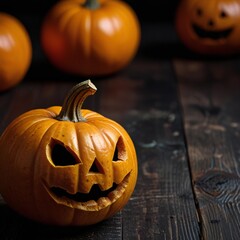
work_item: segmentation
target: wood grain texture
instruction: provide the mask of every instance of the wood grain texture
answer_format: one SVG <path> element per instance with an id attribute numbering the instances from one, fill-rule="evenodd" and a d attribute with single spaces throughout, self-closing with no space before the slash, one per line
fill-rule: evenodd
<path id="1" fill-rule="evenodd" d="M 170 62 L 146 61 L 139 60 L 128 70 L 127 75 L 120 75 L 100 86 L 102 97 L 99 101 L 101 112 L 122 124 L 127 130 L 131 136 L 135 144 L 138 156 L 139 168 L 139 173 L 137 185 L 134 193 L 131 199 L 122 212 L 123 216 L 123 239 L 199 239 L 199 229 L 196 209 L 191 187 L 191 182 L 186 155 L 186 152 L 176 85 Z"/>
<path id="2" fill-rule="evenodd" d="M 179 83 L 181 102 L 182 102 L 183 114 L 189 158 L 194 189 L 196 198 L 199 208 L 199 216 L 201 223 L 201 233 L 203 239 L 240 239 L 240 210 L 239 206 L 240 200 L 240 171 L 239 148 L 240 137 L 239 133 L 240 119 L 239 103 L 240 99 L 239 90 L 240 92 L 239 70 L 237 66 L 239 65 L 239 60 L 233 59 L 222 61 L 202 61 L 176 60 L 174 65 Z"/>

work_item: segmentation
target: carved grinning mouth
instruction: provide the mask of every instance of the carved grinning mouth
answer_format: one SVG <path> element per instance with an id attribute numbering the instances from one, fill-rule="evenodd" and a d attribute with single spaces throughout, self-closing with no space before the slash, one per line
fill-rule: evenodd
<path id="1" fill-rule="evenodd" d="M 221 31 L 215 31 L 205 30 L 197 25 L 195 24 L 192 25 L 193 29 L 198 36 L 198 37 L 203 38 L 207 38 L 215 40 L 227 38 L 231 32 L 232 32 L 233 28 L 229 28 Z"/>
<path id="2" fill-rule="evenodd" d="M 51 187 L 49 188 L 45 186 L 49 194 L 57 203 L 65 205 L 71 207 L 84 210 L 91 211 L 96 211 L 104 208 L 108 206 L 114 202 L 122 196 L 127 186 L 129 181 L 130 173 L 128 173 L 120 184 L 118 184 L 114 183 L 112 187 L 104 191 L 100 189 L 99 185 L 95 184 L 92 187 L 89 193 L 82 193 L 78 192 L 74 194 L 70 194 L 65 190 L 61 188 L 57 187 Z"/>
<path id="3" fill-rule="evenodd" d="M 113 191 L 117 188 L 117 184 L 114 183 L 112 187 L 110 189 L 103 191 L 102 192 L 99 186 L 100 185 L 94 184 L 89 193 L 82 193 L 78 192 L 75 194 L 71 194 L 69 193 L 65 190 L 61 188 L 57 187 L 53 187 L 50 189 L 54 195 L 55 194 L 58 197 L 65 197 L 77 202 L 86 202 L 92 200 L 96 201 L 100 198 L 103 197 L 107 197 L 109 193 Z"/>

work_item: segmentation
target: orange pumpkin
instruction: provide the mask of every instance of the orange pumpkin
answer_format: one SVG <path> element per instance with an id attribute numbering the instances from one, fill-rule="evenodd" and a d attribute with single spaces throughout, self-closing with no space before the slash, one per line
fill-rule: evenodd
<path id="1" fill-rule="evenodd" d="M 32 55 L 32 51 L 31 42 L 27 31 L 23 25 L 19 20 L 12 16 L 6 13 L 0 12 L 0 91 L 6 90 L 14 86 L 23 80 L 29 68 L 31 61 Z"/>
<path id="2" fill-rule="evenodd" d="M 135 55 L 139 45 L 140 37 L 140 26 L 136 15 L 132 9 L 125 3 L 118 0 L 64 0 L 57 3 L 48 13 L 42 26 L 41 39 L 43 49 L 50 62 L 58 68 L 69 73 L 87 76 L 97 76 L 110 74 L 122 69 L 132 60 Z"/>
<path id="3" fill-rule="evenodd" d="M 178 7 L 176 15 L 176 29 L 180 39 L 187 48 L 197 53 L 206 54 L 231 54 L 240 52 L 240 1 L 236 0 L 182 0 Z"/>
<path id="4" fill-rule="evenodd" d="M 56 225 L 88 225 L 96 223 L 110 217 L 123 208 L 134 190 L 137 178 L 137 160 L 134 145 L 128 133 L 117 123 L 95 112 L 81 108 L 85 98 L 96 91 L 96 87 L 89 80 L 75 86 L 70 92 L 66 99 L 62 108 L 57 106 L 46 109 L 36 109 L 25 113 L 14 120 L 6 129 L 0 139 L 0 192 L 9 206 L 27 217 L 44 223 Z"/>

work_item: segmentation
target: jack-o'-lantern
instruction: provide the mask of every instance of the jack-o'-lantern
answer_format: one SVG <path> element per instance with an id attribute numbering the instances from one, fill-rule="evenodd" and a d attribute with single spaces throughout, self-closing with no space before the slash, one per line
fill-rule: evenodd
<path id="1" fill-rule="evenodd" d="M 137 178 L 137 159 L 134 145 L 126 130 L 116 122 L 90 110 L 81 109 L 84 99 L 96 91 L 96 88 L 89 79 L 77 85 L 71 90 L 64 103 L 62 108 L 57 106 L 46 109 L 36 109 L 25 113 L 14 120 L 5 130 L 0 139 L 0 191 L 7 204 L 21 214 L 31 219 L 53 225 L 87 225 L 94 224 L 110 217 L 123 208 L 128 201 L 134 190 Z"/>
<path id="2" fill-rule="evenodd" d="M 176 17 L 176 29 L 180 39 L 185 46 L 191 50 L 197 53 L 213 55 L 222 55 L 240 52 L 240 0 L 182 0 L 177 8 Z"/>

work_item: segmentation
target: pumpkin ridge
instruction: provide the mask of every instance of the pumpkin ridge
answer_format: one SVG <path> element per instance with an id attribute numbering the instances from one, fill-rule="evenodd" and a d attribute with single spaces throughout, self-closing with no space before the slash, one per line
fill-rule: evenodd
<path id="1" fill-rule="evenodd" d="M 27 123 L 26 122 L 27 119 L 30 125 L 29 124 L 26 129 L 25 127 L 20 134 L 19 136 L 18 134 L 18 138 L 22 138 L 21 137 L 25 132 L 26 131 L 33 126 L 34 126 L 40 123 L 41 122 L 46 121 L 46 119 L 35 119 L 34 123 L 32 119 L 33 117 L 32 115 L 28 115 L 27 117 L 27 115 L 23 118 L 18 118 L 9 125 L 7 129 L 10 129 L 10 132 L 5 131 L 2 135 L 1 138 L 1 139 L 6 137 L 6 133 L 8 137 L 9 135 L 13 134 L 11 133 L 12 129 L 18 128 L 22 126 L 22 125 Z M 16 131 L 14 130 L 13 130 L 14 133 Z"/>
<path id="2" fill-rule="evenodd" d="M 115 135 L 117 131 L 116 132 L 116 128 L 112 125 L 109 125 L 108 122 L 109 119 L 105 118 L 107 117 L 102 116 L 97 118 L 95 117 L 94 116 L 94 121 L 97 126 L 98 124 L 98 129 L 101 133 L 105 140 L 106 139 L 110 144 L 111 145 L 115 145 L 116 143 L 113 139 L 109 134 L 108 132 L 104 131 L 104 129 L 109 129 L 110 126 L 111 128 L 111 132 L 113 136 L 114 135 Z M 101 128 L 99 128 L 99 126 L 101 123 Z M 112 133 L 113 132 L 114 130 L 114 133 Z"/>
<path id="3" fill-rule="evenodd" d="M 93 147 L 94 148 L 94 152 L 97 153 L 98 152 L 97 147 L 94 140 L 92 135 L 90 135 L 90 139 Z M 97 126 L 93 124 L 91 124 L 91 127 L 94 127 L 96 131 L 97 131 L 99 135 L 102 135 L 101 132 Z M 106 174 L 103 168 L 101 163 L 98 164 L 101 165 L 101 169 L 102 169 L 101 173 Z M 91 163 L 89 170 L 88 168 L 88 171 L 89 173 L 92 165 Z M 98 158 L 97 154 L 96 154 L 95 159 L 99 159 Z M 92 130 L 89 132 L 93 132 Z M 93 163 L 95 161 L 94 159 Z M 96 161 L 100 162 L 98 160 Z"/>
<path id="4" fill-rule="evenodd" d="M 91 111 L 86 109 L 82 109 L 82 113 L 85 119 L 89 120 L 87 121 L 92 120 L 93 120 L 104 117 L 100 114 L 94 111 Z"/>
<path id="5" fill-rule="evenodd" d="M 16 126 L 18 124 L 22 124 L 22 122 L 25 122 L 27 120 L 31 120 L 31 119 L 33 116 L 33 114 L 36 119 L 39 115 L 41 118 L 42 114 L 40 111 L 39 114 L 35 114 L 35 112 L 37 112 L 37 110 L 32 110 L 30 111 L 29 111 L 21 115 L 12 121 L 8 127 L 6 128 L 12 128 Z M 39 119 L 39 121 L 41 120 L 45 120 L 43 119 Z M 47 120 L 47 115 L 46 118 Z"/>
<path id="6" fill-rule="evenodd" d="M 53 18 L 54 23 L 58 23 L 59 28 L 61 32 L 65 30 L 69 20 L 72 16 L 73 15 L 79 11 L 78 9 L 73 9 L 71 5 L 69 4 L 65 4 L 66 6 L 68 5 L 68 8 L 67 8 L 63 6 L 59 6 L 58 5 L 59 9 L 53 9 L 55 12 L 59 11 L 54 19 Z"/>
<path id="7" fill-rule="evenodd" d="M 75 42 L 75 49 L 81 49 L 85 52 L 83 52 L 83 56 L 81 57 L 77 53 L 77 59 L 80 63 L 83 61 L 87 61 L 86 63 L 82 63 L 84 64 L 88 63 L 89 56 L 91 56 L 91 49 L 90 47 L 92 43 L 91 42 L 91 32 L 92 16 L 92 12 L 87 10 L 84 16 L 81 15 L 82 20 L 77 22 L 80 22 L 78 23 L 85 26 L 84 29 L 84 37 L 79 38 L 77 37 L 76 37 Z M 76 36 L 81 36 L 82 36 L 82 28 L 78 27 L 76 30 Z M 86 25 L 89 26 L 87 29 Z M 81 46 L 84 45 L 84 48 Z M 84 25 L 83 23 L 84 21 Z"/>
<path id="8" fill-rule="evenodd" d="M 58 24 L 59 24 L 61 32 L 66 32 L 64 31 L 68 32 L 69 25 L 71 25 L 71 20 L 73 20 L 75 16 L 79 15 L 79 10 L 77 9 L 66 9 L 68 10 L 64 10 L 66 11 L 64 12 L 59 16 L 57 17 L 60 19 Z M 64 17 L 63 19 L 61 15 L 64 15 Z"/>
<path id="9" fill-rule="evenodd" d="M 136 150 L 135 150 L 133 141 L 131 140 L 130 136 L 122 126 L 110 119 L 108 119 L 109 124 L 113 125 L 113 128 L 114 126 L 116 130 L 120 135 L 121 137 L 122 133 L 121 135 L 121 131 L 125 131 L 127 137 L 125 137 L 125 142 L 128 146 L 129 149 L 134 149 L 134 151 L 128 153 L 132 155 L 131 157 L 129 156 L 127 157 L 133 159 L 133 163 L 135 165 L 132 167 L 136 169 L 136 179 L 137 177 L 138 168 L 137 161 L 134 161 L 135 160 L 137 160 Z M 116 128 L 115 126 L 116 124 Z"/>
<path id="10" fill-rule="evenodd" d="M 37 203 L 38 203 L 38 198 L 36 192 L 36 191 L 38 188 L 36 183 L 38 182 L 36 181 L 35 180 L 36 172 L 38 172 L 37 169 L 38 171 L 36 164 L 34 164 L 33 171 L 32 177 L 33 175 L 32 182 L 33 186 L 32 191 L 33 200 L 33 204 L 38 211 L 35 211 L 35 214 L 37 214 L 37 218 L 41 219 L 40 218 L 41 216 L 41 212 L 42 212 L 40 207 L 39 207 Z M 37 159 L 38 153 L 38 151 L 36 151 L 34 155 L 34 159 Z M 40 143 L 39 141 L 39 145 L 41 145 L 42 140 L 43 142 L 43 138 L 42 136 Z M 43 137 L 45 135 L 46 131 L 43 133 Z M 57 123 L 53 123 L 53 125 L 55 124 Z"/>

